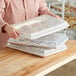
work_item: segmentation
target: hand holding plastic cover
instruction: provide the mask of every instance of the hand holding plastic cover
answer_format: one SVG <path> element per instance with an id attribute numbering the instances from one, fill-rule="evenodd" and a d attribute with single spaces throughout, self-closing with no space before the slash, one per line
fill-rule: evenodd
<path id="1" fill-rule="evenodd" d="M 34 39 L 45 36 L 51 33 L 53 33 L 59 31 L 68 27 L 69 25 L 67 22 L 62 19 L 60 19 L 47 15 L 44 15 L 31 19 L 19 24 L 13 24 L 14 27 L 19 30 L 20 34 L 20 36 L 21 38 Z"/>

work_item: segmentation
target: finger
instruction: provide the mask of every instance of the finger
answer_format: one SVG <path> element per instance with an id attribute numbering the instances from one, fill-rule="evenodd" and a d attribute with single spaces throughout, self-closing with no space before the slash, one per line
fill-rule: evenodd
<path id="1" fill-rule="evenodd" d="M 16 38 L 20 35 L 19 34 L 15 29 L 13 33 L 13 38 L 17 39 Z"/>
<path id="2" fill-rule="evenodd" d="M 19 32 L 20 31 L 16 30 L 17 35 L 19 36 Z"/>

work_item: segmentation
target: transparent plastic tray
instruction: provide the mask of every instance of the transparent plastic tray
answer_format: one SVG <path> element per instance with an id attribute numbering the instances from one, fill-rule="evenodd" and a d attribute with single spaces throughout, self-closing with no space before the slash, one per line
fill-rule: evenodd
<path id="1" fill-rule="evenodd" d="M 25 52 L 29 53 L 40 56 L 44 57 L 58 53 L 63 51 L 67 49 L 68 47 L 64 44 L 60 47 L 57 49 L 43 49 L 34 47 L 22 46 L 18 45 L 17 47 L 17 45 L 13 45 L 9 44 L 8 47 L 19 50 Z"/>
<path id="2" fill-rule="evenodd" d="M 66 28 L 70 25 L 65 21 L 61 19 L 56 18 L 48 15 L 43 15 L 32 19 L 31 19 L 19 24 L 13 24 L 14 27 L 19 30 L 20 34 L 20 37 L 23 38 L 34 39 L 48 35 L 48 34 L 56 32 Z"/>
<path id="3" fill-rule="evenodd" d="M 34 46 L 43 47 L 47 48 L 45 47 L 52 48 L 58 48 L 59 47 L 67 41 L 68 39 L 67 35 L 64 33 L 53 33 L 55 34 L 51 34 L 37 39 L 31 40 L 25 38 L 21 39 L 22 38 L 15 39 L 11 39 L 7 42 L 12 43 L 16 45 L 22 45 L 23 46 L 27 45 Z"/>

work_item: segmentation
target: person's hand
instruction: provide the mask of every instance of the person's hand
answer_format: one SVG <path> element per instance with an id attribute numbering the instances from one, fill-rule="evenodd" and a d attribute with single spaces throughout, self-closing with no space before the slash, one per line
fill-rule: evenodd
<path id="1" fill-rule="evenodd" d="M 5 25 L 3 29 L 8 35 L 10 37 L 16 39 L 19 35 L 18 31 L 12 26 L 10 25 Z"/>

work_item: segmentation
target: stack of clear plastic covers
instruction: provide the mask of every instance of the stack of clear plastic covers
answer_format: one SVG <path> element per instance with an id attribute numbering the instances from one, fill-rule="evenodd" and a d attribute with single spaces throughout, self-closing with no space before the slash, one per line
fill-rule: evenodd
<path id="1" fill-rule="evenodd" d="M 53 48 L 57 48 L 64 44 L 68 39 L 67 35 L 63 33 L 64 34 L 60 33 L 53 33 L 55 34 L 51 34 L 37 39 L 31 40 L 25 38 L 21 39 L 22 38 L 15 39 L 11 39 L 10 38 L 9 43 L 19 44 L 24 46 L 25 45 L 39 46 L 43 46 L 41 47 L 45 46 L 43 47 Z"/>
<path id="2" fill-rule="evenodd" d="M 20 34 L 19 38 L 15 39 L 9 39 L 8 44 L 7 46 L 11 48 L 12 48 L 26 52 L 41 56 L 45 57 L 46 56 L 47 56 L 63 51 L 67 49 L 67 45 L 66 47 L 65 43 L 68 39 L 69 38 L 65 35 L 67 34 L 62 33 L 58 33 L 58 31 L 62 30 L 68 27 L 69 25 L 67 22 L 62 19 L 60 19 L 47 15 L 44 15 L 31 19 L 19 24 L 13 24 L 14 27 L 19 30 Z"/>

